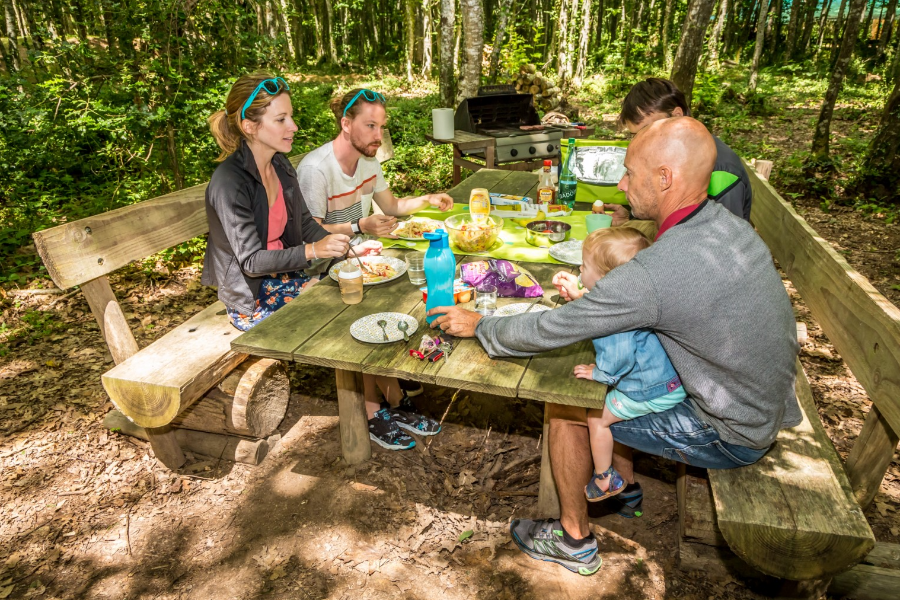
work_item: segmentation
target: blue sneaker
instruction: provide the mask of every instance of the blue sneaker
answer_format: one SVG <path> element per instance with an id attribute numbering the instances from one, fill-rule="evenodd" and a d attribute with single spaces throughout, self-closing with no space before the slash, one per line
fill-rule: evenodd
<path id="1" fill-rule="evenodd" d="M 571 571 L 583 575 L 592 575 L 601 567 L 602 560 L 599 554 L 597 540 L 593 535 L 578 548 L 566 543 L 563 528 L 558 520 L 512 520 L 510 527 L 511 536 L 520 549 L 529 556 L 536 559 L 560 564 Z"/>
<path id="2" fill-rule="evenodd" d="M 616 513 L 626 518 L 642 517 L 642 504 L 643 494 L 642 489 L 639 483 L 635 483 L 633 489 L 626 491 L 623 487 L 623 491 L 610 500 Z"/>
<path id="3" fill-rule="evenodd" d="M 415 441 L 408 435 L 401 430 L 388 411 L 384 409 L 379 409 L 372 418 L 368 420 L 368 424 L 370 439 L 379 445 L 389 450 L 405 450 L 415 447 Z"/>

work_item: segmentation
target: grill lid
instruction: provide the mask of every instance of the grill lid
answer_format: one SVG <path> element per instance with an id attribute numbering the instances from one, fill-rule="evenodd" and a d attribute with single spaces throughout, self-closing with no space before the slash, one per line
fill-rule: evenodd
<path id="1" fill-rule="evenodd" d="M 529 94 L 505 93 L 497 93 L 464 99 L 460 104 L 455 112 L 454 123 L 456 129 L 472 133 L 478 133 L 484 130 L 517 129 L 521 126 L 528 125 L 540 125 L 540 119 L 533 104 L 533 96 Z"/>

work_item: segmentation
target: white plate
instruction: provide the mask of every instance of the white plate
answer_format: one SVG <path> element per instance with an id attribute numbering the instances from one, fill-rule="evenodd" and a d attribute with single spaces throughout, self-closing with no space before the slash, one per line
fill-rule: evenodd
<path id="1" fill-rule="evenodd" d="M 583 242 L 580 240 L 570 240 L 553 245 L 549 249 L 549 255 L 560 262 L 578 266 L 582 265 L 582 248 Z"/>
<path id="2" fill-rule="evenodd" d="M 370 265 L 386 263 L 393 267 L 396 272 L 394 276 L 376 282 L 364 283 L 364 285 L 375 285 L 385 283 L 396 279 L 404 274 L 408 268 L 405 261 L 396 257 L 384 256 L 366 256 L 359 259 L 366 265 Z M 329 270 L 329 276 L 335 281 L 339 281 L 338 274 L 340 269 L 346 261 L 342 261 L 333 265 Z M 355 263 L 357 258 L 352 258 L 351 260 Z"/>
<path id="3" fill-rule="evenodd" d="M 403 313 L 386 312 L 369 315 L 359 319 L 351 325 L 350 330 L 351 336 L 360 341 L 370 343 L 388 343 L 403 340 L 403 333 L 397 328 L 397 324 L 402 320 L 410 324 L 406 334 L 411 337 L 418 329 L 418 322 L 411 316 Z M 384 333 L 376 321 L 382 319 L 387 322 L 384 330 L 388 336 L 388 340 L 384 340 Z"/>
<path id="4" fill-rule="evenodd" d="M 500 307 L 494 312 L 493 316 L 502 316 L 500 317 L 512 316 L 524 313 L 531 306 L 531 302 L 523 302 L 510 304 Z M 550 308 L 542 304 L 537 304 L 529 311 L 533 313 L 551 310 Z"/>
<path id="5" fill-rule="evenodd" d="M 397 231 L 405 228 L 406 224 L 410 222 L 420 222 L 429 221 L 435 223 L 441 228 L 443 227 L 443 221 L 433 219 L 423 218 L 413 218 L 399 224 L 397 229 L 395 229 L 392 233 L 396 234 Z M 425 241 L 425 237 L 410 237 L 398 235 L 398 239 L 413 241 Z"/>

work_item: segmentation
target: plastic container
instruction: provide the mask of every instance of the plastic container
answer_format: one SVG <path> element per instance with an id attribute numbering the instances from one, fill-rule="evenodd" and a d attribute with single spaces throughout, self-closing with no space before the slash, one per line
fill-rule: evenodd
<path id="1" fill-rule="evenodd" d="M 436 307 L 455 305 L 453 288 L 456 266 L 455 258 L 449 246 L 448 233 L 443 229 L 439 229 L 434 232 L 425 233 L 424 236 L 430 243 L 425 255 L 424 268 L 427 284 L 428 294 L 426 304 L 426 312 Z M 429 326 L 438 315 L 430 315 L 425 318 Z"/>
<path id="2" fill-rule="evenodd" d="M 360 303 L 363 298 L 363 277 L 362 272 L 357 263 L 348 259 L 338 272 L 339 286 L 342 300 L 346 304 L 351 305 Z"/>
<path id="3" fill-rule="evenodd" d="M 473 299 L 474 287 L 463 282 L 462 279 L 457 278 L 454 282 L 454 304 L 467 303 Z M 428 294 L 427 287 L 421 287 L 420 289 L 423 293 L 423 302 L 427 302 Z"/>

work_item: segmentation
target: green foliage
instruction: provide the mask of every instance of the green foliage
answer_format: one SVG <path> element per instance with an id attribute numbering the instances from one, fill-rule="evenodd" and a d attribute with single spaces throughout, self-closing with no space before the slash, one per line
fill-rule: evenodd
<path id="1" fill-rule="evenodd" d="M 501 79 L 510 79 L 515 77 L 522 65 L 541 62 L 544 49 L 543 44 L 544 32 L 543 21 L 530 27 L 530 36 L 523 35 L 518 28 L 511 28 L 509 32 L 509 39 L 504 43 L 500 56 L 500 69 Z"/>
<path id="2" fill-rule="evenodd" d="M 7 355 L 12 347 L 25 343 L 31 344 L 42 338 L 65 331 L 69 326 L 58 319 L 58 315 L 54 311 L 33 310 L 29 309 L 18 317 L 15 327 L 8 327 L 6 323 L 0 323 L 0 357 Z"/>

